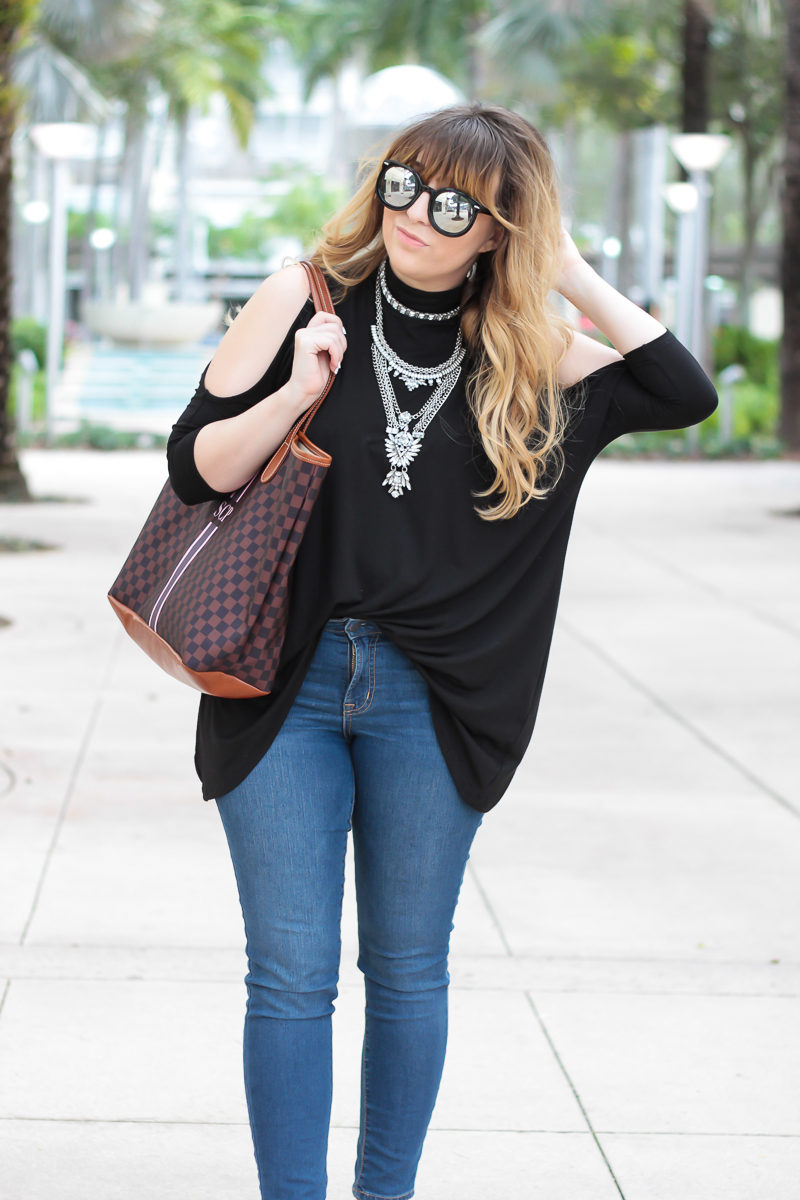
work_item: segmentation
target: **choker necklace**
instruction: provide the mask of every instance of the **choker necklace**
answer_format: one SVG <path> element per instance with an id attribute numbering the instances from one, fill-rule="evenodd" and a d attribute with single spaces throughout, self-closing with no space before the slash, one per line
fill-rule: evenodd
<path id="1" fill-rule="evenodd" d="M 429 368 L 419 367 L 400 358 L 387 343 L 383 332 L 382 291 L 379 273 L 376 283 L 376 323 L 371 327 L 373 363 L 387 421 L 385 445 L 390 467 L 382 485 L 387 487 L 391 496 L 396 499 L 411 488 L 408 472 L 408 467 L 420 450 L 425 431 L 452 391 L 458 379 L 466 352 L 459 327 L 454 352 L 445 363 Z M 430 397 L 416 414 L 400 410 L 390 376 L 399 377 L 411 391 L 419 386 L 436 386 Z"/>
<path id="2" fill-rule="evenodd" d="M 386 267 L 388 259 L 384 259 L 380 267 L 378 277 L 382 294 L 387 303 L 397 311 L 406 316 L 429 321 L 442 321 L 451 319 L 457 316 L 461 309 L 460 305 L 446 312 L 428 312 L 413 310 L 402 304 L 390 293 L 386 280 Z"/>

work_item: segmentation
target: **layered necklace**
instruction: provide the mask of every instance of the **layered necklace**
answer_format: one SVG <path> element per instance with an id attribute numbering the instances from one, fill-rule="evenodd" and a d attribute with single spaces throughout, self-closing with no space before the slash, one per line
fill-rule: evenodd
<path id="1" fill-rule="evenodd" d="M 372 358 L 387 421 L 385 445 L 390 468 L 383 482 L 394 499 L 412 489 L 407 469 L 419 452 L 426 429 L 455 387 L 466 352 L 459 326 L 454 351 L 446 362 L 434 367 L 419 367 L 404 360 L 387 344 L 383 327 L 382 299 L 406 316 L 429 321 L 441 321 L 458 316 L 459 306 L 444 313 L 430 313 L 412 310 L 402 304 L 390 293 L 386 281 L 386 260 L 383 260 L 376 279 L 376 321 L 372 328 Z M 416 414 L 400 409 L 391 379 L 399 377 L 410 391 L 420 387 L 434 387 L 433 393 Z"/>

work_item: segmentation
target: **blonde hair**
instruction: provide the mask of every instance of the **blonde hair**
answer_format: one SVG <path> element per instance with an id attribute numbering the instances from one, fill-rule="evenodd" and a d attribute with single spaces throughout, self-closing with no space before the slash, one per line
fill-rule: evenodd
<path id="1" fill-rule="evenodd" d="M 505 108 L 475 104 L 440 110 L 401 131 L 382 156 L 362 161 L 364 180 L 349 203 L 322 227 L 322 238 L 311 257 L 340 288 L 338 299 L 375 270 L 386 254 L 381 231 L 383 210 L 374 188 L 383 158 L 424 163 L 425 176 L 463 190 L 485 204 L 505 231 L 498 247 L 479 256 L 475 278 L 464 286 L 461 325 L 471 364 L 466 396 L 486 455 L 496 474 L 487 489 L 472 493 L 476 499 L 497 497 L 495 505 L 475 511 L 486 520 L 510 519 L 530 500 L 545 497 L 561 476 L 565 463 L 562 445 L 571 413 L 557 378 L 557 366 L 573 341 L 573 327 L 551 307 L 548 297 L 558 272 L 561 236 L 561 216 L 555 167 L 543 137 L 528 121 Z M 486 196 L 486 180 L 497 181 L 496 197 Z"/>

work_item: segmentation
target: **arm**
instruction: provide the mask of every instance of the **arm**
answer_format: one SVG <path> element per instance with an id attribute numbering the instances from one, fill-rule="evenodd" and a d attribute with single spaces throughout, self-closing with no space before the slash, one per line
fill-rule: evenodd
<path id="1" fill-rule="evenodd" d="M 346 347 L 341 320 L 328 313 L 315 313 L 306 324 L 303 318 L 308 296 L 308 285 L 304 269 L 298 265 L 278 272 L 266 279 L 237 316 L 208 365 L 195 398 L 175 426 L 168 445 L 168 460 L 173 487 L 184 503 L 193 503 L 227 493 L 244 484 L 269 458 L 299 416 L 308 408 L 324 386 L 330 365 L 337 370 Z M 288 352 L 290 369 L 282 372 Z M 293 346 L 286 346 L 291 334 Z"/>
<path id="2" fill-rule="evenodd" d="M 569 234 L 563 230 L 561 268 L 554 288 L 584 314 L 612 343 L 620 356 L 666 333 L 666 327 L 602 279 L 592 267 L 583 259 Z M 613 361 L 613 354 L 607 361 Z"/>
<path id="3" fill-rule="evenodd" d="M 596 452 L 622 434 L 636 431 L 684 428 L 704 420 L 718 407 L 717 391 L 697 361 L 666 327 L 603 280 L 581 256 L 567 232 L 563 232 L 561 270 L 554 287 L 591 320 L 613 344 L 614 350 L 578 333 L 559 367 L 568 382 L 582 378 L 601 367 L 616 363 L 621 367 L 609 372 L 610 401 L 607 415 L 600 431 Z"/>

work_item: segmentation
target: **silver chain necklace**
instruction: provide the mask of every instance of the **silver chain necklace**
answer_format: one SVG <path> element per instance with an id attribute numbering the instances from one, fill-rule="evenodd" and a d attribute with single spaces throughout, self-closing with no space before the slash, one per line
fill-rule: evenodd
<path id="1" fill-rule="evenodd" d="M 413 310 L 405 306 L 393 296 L 389 290 L 386 279 L 386 269 L 388 260 L 384 259 L 380 267 L 378 276 L 383 297 L 392 308 L 406 316 L 431 321 L 442 321 L 454 318 L 459 314 L 461 306 L 459 305 L 445 312 L 428 312 Z"/>
<path id="2" fill-rule="evenodd" d="M 436 367 L 428 368 L 417 367 L 400 358 L 386 342 L 383 330 L 380 273 L 376 283 L 376 323 L 371 327 L 373 363 L 387 421 L 385 445 L 390 468 L 382 484 L 393 498 L 398 498 L 411 488 L 407 468 L 419 452 L 426 429 L 455 387 L 466 351 L 459 327 L 454 352 L 446 362 Z M 402 379 L 410 391 L 419 386 L 436 386 L 432 394 L 416 415 L 400 409 L 391 380 L 391 374 Z"/>

